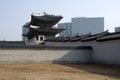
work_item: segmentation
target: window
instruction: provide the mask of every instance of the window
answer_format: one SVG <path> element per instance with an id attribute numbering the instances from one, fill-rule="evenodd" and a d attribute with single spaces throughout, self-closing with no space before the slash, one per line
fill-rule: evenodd
<path id="1" fill-rule="evenodd" d="M 40 41 L 44 41 L 42 40 L 44 39 L 42 35 L 40 38 Z"/>

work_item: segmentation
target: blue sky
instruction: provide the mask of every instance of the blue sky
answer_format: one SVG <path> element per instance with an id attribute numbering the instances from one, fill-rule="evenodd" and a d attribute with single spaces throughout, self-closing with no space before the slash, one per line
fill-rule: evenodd
<path id="1" fill-rule="evenodd" d="M 31 17 L 31 13 L 40 13 L 45 12 L 49 14 L 63 15 L 61 16 L 65 17 L 60 21 L 63 22 L 70 22 L 72 17 L 105 17 L 105 30 L 107 29 L 112 32 L 114 31 L 114 28 L 120 26 L 120 0 L 0 0 L 0 40 L 4 40 L 2 39 L 9 40 L 20 40 L 23 38 L 21 37 L 22 31 L 22 24 L 23 26 L 26 22 L 30 21 Z"/>

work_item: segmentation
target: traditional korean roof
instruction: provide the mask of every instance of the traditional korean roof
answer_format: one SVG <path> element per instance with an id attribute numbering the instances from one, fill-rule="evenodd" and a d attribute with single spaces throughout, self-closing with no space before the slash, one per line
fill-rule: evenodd
<path id="1" fill-rule="evenodd" d="M 102 32 L 97 34 L 91 35 L 87 37 L 82 39 L 81 41 L 83 42 L 95 40 L 99 39 L 101 37 L 108 35 L 110 33 L 107 31 Z"/>
<path id="2" fill-rule="evenodd" d="M 51 41 L 56 42 L 65 42 L 70 41 L 70 42 L 83 41 L 81 42 L 93 41 L 94 40 L 99 42 L 104 41 L 116 40 L 120 40 L 120 32 L 110 33 L 107 31 L 93 35 L 89 34 L 87 34 L 80 36 L 78 36 L 74 37 L 76 36 L 72 37 L 61 37 L 55 38 L 51 38 Z"/>
<path id="3" fill-rule="evenodd" d="M 64 38 L 65 37 L 57 37 L 55 41 L 58 42 L 62 41 Z"/>
<path id="4" fill-rule="evenodd" d="M 81 36 L 79 36 L 70 40 L 71 42 L 80 41 L 81 40 Z"/>
<path id="5" fill-rule="evenodd" d="M 95 35 L 91 35 L 91 36 L 84 38 L 81 40 L 83 42 L 95 40 L 97 39 L 97 36 Z"/>
<path id="6" fill-rule="evenodd" d="M 37 13 L 33 13 L 31 16 L 31 20 L 30 25 L 37 26 L 39 26 L 41 28 L 50 27 L 51 28 L 52 27 L 60 21 L 63 17 L 59 15 L 59 16 L 54 15 L 44 14 L 42 15 Z"/>
<path id="7" fill-rule="evenodd" d="M 75 38 L 79 36 L 71 36 L 73 37 L 69 37 L 63 38 L 62 42 L 65 42 L 70 41 Z"/>
<path id="8" fill-rule="evenodd" d="M 110 33 L 107 35 L 97 39 L 97 41 L 106 41 L 115 40 L 119 40 L 120 38 L 120 32 L 116 32 L 114 33 Z"/>
<path id="9" fill-rule="evenodd" d="M 85 38 L 91 36 L 91 34 L 89 33 L 84 35 L 78 36 L 70 40 L 71 42 L 80 41 Z"/>
<path id="10" fill-rule="evenodd" d="M 50 36 L 54 36 L 59 33 L 63 31 L 65 29 L 56 29 L 54 28 L 50 29 L 46 29 L 34 28 L 30 28 L 30 30 L 26 36 L 30 39 L 31 38 L 35 37 L 39 35 Z"/>
<path id="11" fill-rule="evenodd" d="M 33 13 L 31 15 L 31 21 L 25 24 L 23 27 L 25 30 L 25 28 L 29 30 L 29 32 L 28 33 L 21 35 L 23 36 L 27 36 L 28 38 L 29 39 L 30 39 L 39 35 L 50 36 L 48 37 L 54 36 L 59 33 L 63 31 L 64 29 L 51 28 L 60 21 L 63 17 L 60 15 L 51 15 L 44 13 L 45 14 Z"/>
<path id="12" fill-rule="evenodd" d="M 81 40 L 87 37 L 91 36 L 91 34 L 89 33 L 81 36 Z"/>

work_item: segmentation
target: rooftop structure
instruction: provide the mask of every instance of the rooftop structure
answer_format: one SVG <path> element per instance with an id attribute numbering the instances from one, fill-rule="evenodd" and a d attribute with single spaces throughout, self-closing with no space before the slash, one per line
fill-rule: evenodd
<path id="1" fill-rule="evenodd" d="M 45 14 L 33 13 L 31 15 L 31 21 L 27 23 L 23 26 L 23 32 L 22 37 L 23 35 L 23 41 L 28 42 L 30 41 L 30 42 L 30 43 L 34 41 L 35 44 L 37 40 L 38 41 L 41 41 L 42 39 L 42 43 L 43 42 L 45 38 L 49 37 L 53 37 L 64 30 L 65 29 L 57 29 L 52 27 L 59 22 L 63 17 L 61 15 L 55 16 L 57 15 L 51 15 L 44 13 Z M 29 40 L 33 40 L 31 41 Z"/>

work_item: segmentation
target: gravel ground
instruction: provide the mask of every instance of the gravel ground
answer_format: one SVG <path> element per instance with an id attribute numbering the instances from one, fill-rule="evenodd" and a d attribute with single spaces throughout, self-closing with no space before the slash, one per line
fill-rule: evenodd
<path id="1" fill-rule="evenodd" d="M 68 64 L 64 65 L 60 64 L 18 64 L 4 65 L 6 64 L 2 65 L 1 63 L 0 68 L 0 80 L 120 80 L 120 71 L 119 67 L 115 68 L 116 67 L 111 67 L 98 65 L 90 64 Z"/>

